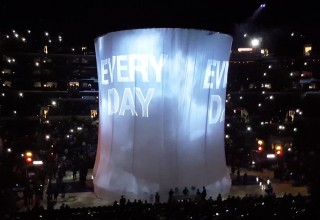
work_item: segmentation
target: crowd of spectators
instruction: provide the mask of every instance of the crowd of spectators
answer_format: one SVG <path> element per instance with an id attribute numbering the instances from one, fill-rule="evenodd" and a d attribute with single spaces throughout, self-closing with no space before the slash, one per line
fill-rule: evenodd
<path id="1" fill-rule="evenodd" d="M 270 220 L 275 219 L 320 219 L 319 210 L 316 209 L 316 205 L 309 196 L 286 194 L 281 197 L 276 197 L 274 193 L 273 194 L 257 196 L 245 195 L 244 197 L 230 196 L 226 199 L 222 199 L 218 197 L 214 199 L 210 197 L 206 199 L 196 200 L 187 199 L 183 200 L 171 200 L 161 203 L 156 200 L 152 203 L 146 201 L 138 200 L 131 201 L 122 196 L 119 200 L 114 202 L 113 205 L 106 206 L 75 208 L 71 208 L 67 205 L 63 203 L 59 208 L 50 210 L 40 206 L 17 214 L 16 218 L 21 219 L 49 219 L 56 220 L 61 219 L 65 220 L 80 219 L 106 219 L 111 220 L 126 219 L 139 220 L 143 219 L 158 220 L 176 220 L 181 219 L 185 220 L 194 219 L 204 220 L 209 219 L 258 219 L 262 220 L 266 219 Z"/>
<path id="2" fill-rule="evenodd" d="M 283 197 L 276 197 L 272 192 L 263 197 L 247 196 L 243 198 L 235 197 L 230 197 L 224 200 L 208 198 L 200 201 L 190 200 L 177 200 L 160 203 L 158 198 L 154 200 L 159 202 L 152 203 L 144 201 L 131 201 L 127 200 L 121 203 L 115 202 L 112 206 L 94 207 L 71 208 L 64 204 L 60 209 L 56 207 L 52 208 L 51 204 L 45 208 L 41 206 L 41 200 L 43 199 L 44 189 L 38 186 L 44 185 L 44 180 L 48 179 L 57 181 L 61 180 L 61 175 L 64 176 L 66 170 L 72 170 L 74 174 L 74 179 L 84 185 L 87 169 L 93 167 L 96 151 L 98 132 L 98 127 L 94 120 L 83 120 L 75 118 L 65 121 L 61 120 L 52 121 L 37 126 L 35 130 L 31 131 L 32 126 L 24 126 L 28 129 L 28 138 L 32 140 L 30 143 L 35 143 L 38 148 L 37 151 L 40 158 L 44 160 L 43 172 L 36 172 L 34 177 L 37 177 L 30 182 L 30 189 L 28 184 L 25 185 L 24 202 L 29 210 L 22 212 L 13 212 L 12 216 L 9 212 L 4 212 L 9 219 L 13 216 L 17 219 L 108 219 L 259 219 L 312 219 L 316 212 L 313 206 L 319 198 L 319 188 L 316 181 L 313 181 L 313 195 L 316 195 L 315 199 L 311 196 L 299 196 L 286 195 Z M 15 141 L 14 137 L 10 137 L 11 132 L 6 132 L 4 145 L 9 145 L 10 140 Z M 309 156 L 307 162 L 317 164 L 316 156 Z M 250 180 L 244 174 L 243 180 L 245 182 Z M 47 140 L 43 137 L 50 133 L 50 138 Z M 316 176 L 313 168 L 309 173 L 313 173 L 312 177 Z M 240 174 L 235 170 L 236 177 L 240 178 Z M 51 201 L 55 201 L 54 193 Z M 8 198 L 4 194 L 1 198 Z M 238 183 L 243 181 L 236 179 Z M 24 138 L 25 144 L 28 139 Z M 35 196 L 30 197 L 30 193 Z"/>

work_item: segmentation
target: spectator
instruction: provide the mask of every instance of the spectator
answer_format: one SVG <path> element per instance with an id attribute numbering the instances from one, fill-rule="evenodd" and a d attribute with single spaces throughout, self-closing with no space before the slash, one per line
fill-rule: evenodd
<path id="1" fill-rule="evenodd" d="M 75 165 L 72 170 L 73 174 L 73 180 L 76 180 L 77 178 L 77 171 Z"/>
<path id="2" fill-rule="evenodd" d="M 189 191 L 186 186 L 183 190 L 183 194 L 184 196 L 188 196 L 189 195 Z"/>
<path id="3" fill-rule="evenodd" d="M 33 199 L 34 193 L 32 188 L 29 184 L 27 187 L 27 195 L 28 205 L 33 205 Z"/>
<path id="4" fill-rule="evenodd" d="M 207 194 L 205 186 L 201 187 L 203 188 L 201 193 L 203 201 L 204 200 L 206 199 L 206 197 Z"/>
<path id="5" fill-rule="evenodd" d="M 237 183 L 240 183 L 240 168 L 238 168 L 237 171 Z"/>
<path id="6" fill-rule="evenodd" d="M 247 173 L 246 171 L 243 175 L 243 184 L 246 185 L 247 183 Z"/>
<path id="7" fill-rule="evenodd" d="M 62 182 L 61 181 L 60 186 L 61 198 L 64 199 L 65 199 L 65 184 L 66 183 Z"/>
<path id="8" fill-rule="evenodd" d="M 155 202 L 156 204 L 160 203 L 160 196 L 158 192 L 156 192 L 155 197 Z"/>
<path id="9" fill-rule="evenodd" d="M 122 194 L 120 199 L 119 203 L 120 201 L 120 206 L 124 206 L 126 204 L 126 200 Z"/>
<path id="10" fill-rule="evenodd" d="M 172 202 L 173 200 L 174 190 L 173 192 L 172 187 L 169 191 L 168 203 Z"/>

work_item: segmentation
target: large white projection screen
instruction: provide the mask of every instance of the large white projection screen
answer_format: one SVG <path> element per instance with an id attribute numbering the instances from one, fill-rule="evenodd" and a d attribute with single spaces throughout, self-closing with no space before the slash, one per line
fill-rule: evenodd
<path id="1" fill-rule="evenodd" d="M 225 161 L 224 134 L 225 102 L 227 79 L 232 40 L 231 36 L 224 34 L 203 30 L 175 28 L 152 28 L 148 29 L 138 29 L 113 32 L 95 39 L 95 46 L 99 86 L 99 132 L 97 153 L 94 168 L 94 191 L 97 197 L 107 199 L 111 201 L 119 200 L 121 195 L 131 199 L 149 200 L 155 193 L 159 191 L 161 201 L 165 202 L 168 197 L 168 190 L 177 188 L 181 191 L 186 186 L 192 194 L 192 186 L 201 190 L 204 185 L 207 190 L 207 197 L 228 194 L 231 186 L 231 182 Z"/>

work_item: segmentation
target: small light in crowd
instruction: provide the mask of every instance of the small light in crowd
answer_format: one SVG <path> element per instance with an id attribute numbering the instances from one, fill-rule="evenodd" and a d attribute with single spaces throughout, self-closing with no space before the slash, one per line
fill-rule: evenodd
<path id="1" fill-rule="evenodd" d="M 30 35 L 31 31 L 31 30 L 27 30 L 27 31 Z"/>
<path id="2" fill-rule="evenodd" d="M 275 158 L 275 154 L 268 154 L 265 156 L 269 159 L 271 159 Z"/>
<path id="3" fill-rule="evenodd" d="M 21 92 L 19 92 L 19 97 L 23 97 L 23 93 Z"/>
<path id="4" fill-rule="evenodd" d="M 272 67 L 272 65 L 270 65 L 269 64 L 268 69 L 271 69 Z"/>
<path id="5" fill-rule="evenodd" d="M 35 66 L 39 66 L 39 62 L 35 62 Z"/>
<path id="6" fill-rule="evenodd" d="M 75 131 L 72 129 L 70 129 L 70 132 L 73 133 Z"/>
<path id="7" fill-rule="evenodd" d="M 46 35 L 44 36 L 49 36 L 49 33 L 47 32 L 43 33 Z"/>
<path id="8" fill-rule="evenodd" d="M 225 138 L 228 139 L 229 137 L 228 133 L 227 135 L 226 133 Z"/>
<path id="9" fill-rule="evenodd" d="M 4 97 L 5 95 L 5 93 L 0 94 Z"/>
<path id="10" fill-rule="evenodd" d="M 227 127 L 230 127 L 230 125 L 231 124 L 227 123 Z"/>
<path id="11" fill-rule="evenodd" d="M 78 132 L 79 131 L 82 130 L 82 127 L 77 127 Z"/>
<path id="12" fill-rule="evenodd" d="M 47 55 L 48 53 L 48 48 L 46 44 L 44 47 L 44 51 Z"/>
<path id="13" fill-rule="evenodd" d="M 261 107 L 263 105 L 260 103 L 258 103 L 258 107 Z"/>
<path id="14" fill-rule="evenodd" d="M 46 135 L 45 138 L 46 140 L 50 139 L 50 135 Z"/>
<path id="15" fill-rule="evenodd" d="M 13 114 L 17 114 L 17 111 L 15 110 L 14 109 Z"/>
<path id="16" fill-rule="evenodd" d="M 20 36 L 16 33 L 15 32 L 15 37 L 18 38 Z"/>
<path id="17" fill-rule="evenodd" d="M 8 148 L 7 151 L 8 152 L 10 153 L 12 151 L 11 148 Z"/>
<path id="18" fill-rule="evenodd" d="M 22 41 L 25 42 L 26 42 L 26 40 L 23 36 Z"/>
<path id="19" fill-rule="evenodd" d="M 277 150 L 276 153 L 278 156 L 282 154 L 282 151 L 281 150 Z"/>
<path id="20" fill-rule="evenodd" d="M 304 62 L 304 65 L 307 66 L 307 62 Z"/>
<path id="21" fill-rule="evenodd" d="M 56 104 L 56 101 L 52 101 L 51 104 L 54 106 L 56 106 L 57 102 Z"/>
<path id="22" fill-rule="evenodd" d="M 43 161 L 39 160 L 41 161 L 33 161 L 33 165 L 43 165 Z"/>
<path id="23" fill-rule="evenodd" d="M 295 34 L 293 31 L 291 34 L 291 36 L 292 38 Z"/>
<path id="24" fill-rule="evenodd" d="M 294 133 L 295 132 L 299 130 L 296 128 L 293 129 Z"/>
<path id="25" fill-rule="evenodd" d="M 247 127 L 247 131 L 251 131 L 251 127 L 249 127 L 251 126 Z"/>
<path id="26" fill-rule="evenodd" d="M 11 37 L 8 35 L 6 35 L 6 38 L 9 39 Z"/>

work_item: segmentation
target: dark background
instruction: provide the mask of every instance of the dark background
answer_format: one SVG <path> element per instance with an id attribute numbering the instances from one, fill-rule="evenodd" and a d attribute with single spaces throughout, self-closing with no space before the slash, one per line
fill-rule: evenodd
<path id="1" fill-rule="evenodd" d="M 236 37 L 244 32 L 263 34 L 265 39 L 279 38 L 291 31 L 298 33 L 303 33 L 304 36 L 314 40 L 319 39 L 320 33 L 319 29 L 320 15 L 315 1 L 308 0 L 302 1 L 283 1 L 275 0 L 263 1 L 259 0 L 253 1 L 240 0 L 234 1 L 227 0 L 215 1 L 207 1 L 199 0 L 195 1 L 143 0 L 133 0 L 129 1 L 119 0 L 91 1 L 68 1 L 54 0 L 32 1 L 2 0 L 0 4 L 0 31 L 11 29 L 27 29 L 43 31 L 62 35 L 66 41 L 75 44 L 93 44 L 95 38 L 108 32 L 126 29 L 154 27 L 174 27 L 204 29 L 227 33 Z M 266 3 L 266 7 L 259 11 L 257 10 L 262 3 Z"/>

